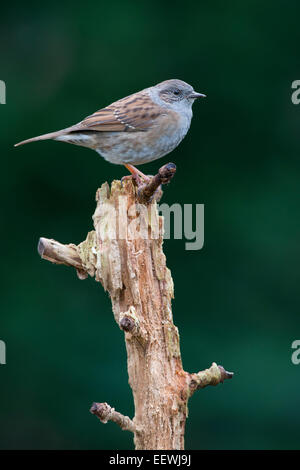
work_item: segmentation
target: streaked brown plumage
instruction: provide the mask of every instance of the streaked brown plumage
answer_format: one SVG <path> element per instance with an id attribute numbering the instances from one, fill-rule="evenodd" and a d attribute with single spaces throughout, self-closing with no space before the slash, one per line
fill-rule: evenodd
<path id="1" fill-rule="evenodd" d="M 20 142 L 16 146 L 31 142 L 50 139 L 62 141 L 94 149 L 107 160 L 112 163 L 123 164 L 133 173 L 143 174 L 136 169 L 131 164 L 137 165 L 159 158 L 173 150 L 180 142 L 186 134 L 189 128 L 192 115 L 191 107 L 195 99 L 203 95 L 195 92 L 191 86 L 179 80 L 168 80 L 153 87 L 148 88 L 119 100 L 89 116 L 79 123 L 65 129 L 36 137 Z"/>

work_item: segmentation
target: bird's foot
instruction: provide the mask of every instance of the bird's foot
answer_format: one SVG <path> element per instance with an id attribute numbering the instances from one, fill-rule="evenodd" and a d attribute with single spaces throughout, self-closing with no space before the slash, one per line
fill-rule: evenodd
<path id="1" fill-rule="evenodd" d="M 129 179 L 133 180 L 138 187 L 146 183 L 149 183 L 151 179 L 150 177 L 144 174 L 139 170 L 137 168 L 130 164 L 124 164 L 125 167 L 130 171 L 131 175 L 126 176 L 122 177 L 121 181 L 121 185 L 125 181 Z"/>
<path id="2" fill-rule="evenodd" d="M 134 179 L 138 186 L 142 184 L 143 182 L 148 183 L 151 179 L 151 178 L 143 173 L 131 164 L 125 164 L 124 166 L 129 170 L 132 175 L 133 180 Z"/>
<path id="3" fill-rule="evenodd" d="M 122 177 L 121 180 L 121 184 L 123 187 L 123 183 L 126 181 L 130 181 L 128 180 L 134 181 L 137 186 L 139 186 L 143 184 L 141 178 L 136 174 L 130 174 L 132 175 L 127 175 Z"/>

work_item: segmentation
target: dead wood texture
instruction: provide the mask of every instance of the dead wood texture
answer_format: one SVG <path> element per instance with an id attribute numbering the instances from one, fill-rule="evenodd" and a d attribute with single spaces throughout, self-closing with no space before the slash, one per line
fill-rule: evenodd
<path id="1" fill-rule="evenodd" d="M 89 275 L 95 277 L 109 293 L 115 320 L 124 333 L 126 345 L 129 381 L 133 394 L 135 409 L 135 415 L 132 420 L 118 412 L 106 403 L 94 403 L 90 411 L 104 423 L 111 420 L 120 425 L 122 429 L 134 432 L 135 449 L 168 449 L 175 450 L 184 449 L 184 435 L 188 400 L 195 390 L 210 385 L 216 385 L 233 376 L 215 363 L 208 369 L 193 374 L 183 371 L 180 351 L 178 330 L 173 321 L 171 303 L 173 296 L 173 283 L 170 271 L 166 265 L 166 258 L 162 250 L 163 238 L 163 219 L 158 214 L 155 198 L 160 184 L 168 182 L 174 174 L 176 169 L 172 163 L 161 168 L 158 173 L 146 184 L 137 186 L 132 179 L 112 182 L 111 187 L 105 182 L 97 191 L 96 196 L 97 207 L 93 216 L 94 230 L 88 233 L 86 240 L 77 246 L 73 244 L 63 245 L 54 240 L 40 238 L 38 250 L 41 257 L 55 263 L 74 267 L 77 271 L 79 278 L 83 279 Z"/>

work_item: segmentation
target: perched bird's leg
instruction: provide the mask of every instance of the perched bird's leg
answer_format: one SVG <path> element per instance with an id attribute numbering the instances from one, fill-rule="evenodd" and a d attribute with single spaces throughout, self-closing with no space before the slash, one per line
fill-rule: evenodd
<path id="1" fill-rule="evenodd" d="M 150 180 L 150 178 L 142 173 L 142 172 L 132 165 L 130 164 L 124 164 L 124 165 L 129 171 L 137 181 L 138 184 L 139 182 L 139 178 L 137 178 L 137 176 L 140 177 L 146 181 L 144 182 L 149 182 Z"/>

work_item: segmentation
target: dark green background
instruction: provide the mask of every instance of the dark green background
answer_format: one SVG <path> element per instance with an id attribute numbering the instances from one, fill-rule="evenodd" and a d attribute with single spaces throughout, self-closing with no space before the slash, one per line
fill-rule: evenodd
<path id="1" fill-rule="evenodd" d="M 291 103 L 291 82 L 300 78 L 299 31 L 300 6 L 298 1 L 198 1 L 172 2 L 90 1 L 83 2 L 13 3 L 12 7 L 1 5 L 0 45 L 1 77 L 7 84 L 7 105 L 0 105 L 1 127 L 1 207 L 2 213 L 0 338 L 7 343 L 7 364 L 0 366 L 0 448 L 95 449 L 133 449 L 132 434 L 121 431 L 113 422 L 103 426 L 88 410 L 92 401 L 107 401 L 119 411 L 132 417 L 133 409 L 132 397 L 128 382 L 123 334 L 114 322 L 108 297 L 94 279 L 79 281 L 74 270 L 41 261 L 36 250 L 39 236 L 52 237 L 64 243 L 80 243 L 92 227 L 95 190 L 103 182 L 122 177 L 126 172 L 123 167 L 110 165 L 88 149 L 48 141 L 14 149 L 12 144 L 23 139 L 68 126 L 117 99 L 166 79 L 179 78 L 192 84 L 196 90 L 207 94 L 207 99 L 195 104 L 192 126 L 184 142 L 170 155 L 140 169 L 153 174 L 160 165 L 172 160 L 178 167 L 177 175 L 165 192 L 163 203 L 205 203 L 205 247 L 199 251 L 185 251 L 184 240 L 165 241 L 165 250 L 175 283 L 174 321 L 179 328 L 184 369 L 193 372 L 206 368 L 214 361 L 235 372 L 234 380 L 197 392 L 190 401 L 186 432 L 186 449 L 280 449 L 300 447 L 300 367 L 291 363 L 291 342 L 300 337 L 299 292 L 299 200 L 300 107 Z"/>

